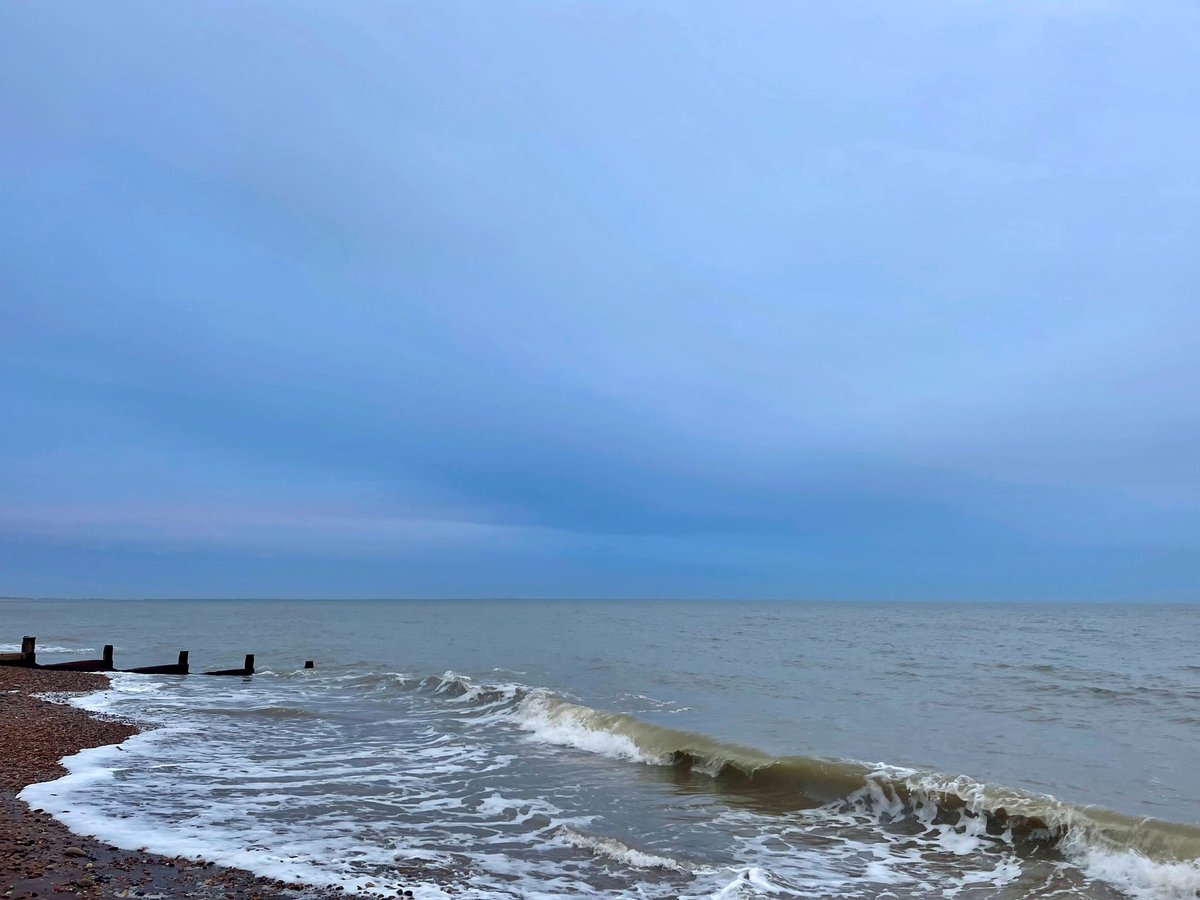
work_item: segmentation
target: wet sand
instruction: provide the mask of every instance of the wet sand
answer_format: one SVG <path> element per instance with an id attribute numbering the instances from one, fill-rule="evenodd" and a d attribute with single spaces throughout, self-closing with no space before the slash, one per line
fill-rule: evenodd
<path id="1" fill-rule="evenodd" d="M 132 724 L 98 718 L 72 706 L 37 698 L 37 694 L 88 693 L 107 688 L 107 676 L 92 673 L 52 672 L 0 666 L 0 897 L 22 900 L 75 896 L 87 898 L 128 897 L 164 898 L 256 898 L 260 900 L 343 897 L 351 896 L 341 890 L 315 889 L 311 885 L 260 878 L 242 870 L 220 867 L 199 859 L 171 858 L 141 851 L 126 851 L 74 834 L 47 814 L 29 807 L 16 796 L 28 784 L 56 779 L 66 773 L 58 761 L 83 749 L 121 742 L 140 730 Z"/>

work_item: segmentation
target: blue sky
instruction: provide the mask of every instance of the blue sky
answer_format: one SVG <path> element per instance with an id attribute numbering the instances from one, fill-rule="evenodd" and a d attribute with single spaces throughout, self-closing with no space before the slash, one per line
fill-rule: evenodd
<path id="1" fill-rule="evenodd" d="M 563 596 L 1194 600 L 1200 583 L 1200 239 L 1200 8 L 1190 2 L 629 3 L 625 2 L 110 3 L 0 5 L 0 595 L 101 596 Z"/>

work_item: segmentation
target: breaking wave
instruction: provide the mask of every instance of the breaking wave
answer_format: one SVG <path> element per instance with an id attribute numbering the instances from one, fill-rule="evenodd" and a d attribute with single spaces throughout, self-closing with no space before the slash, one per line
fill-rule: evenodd
<path id="1" fill-rule="evenodd" d="M 1200 828 L 1149 818 L 1130 817 L 1097 807 L 1072 805 L 1047 795 L 992 785 L 969 778 L 888 765 L 797 756 L 779 757 L 698 734 L 659 726 L 622 713 L 606 712 L 563 699 L 548 691 L 517 685 L 477 685 L 465 676 L 449 672 L 422 680 L 422 689 L 471 705 L 506 709 L 505 716 L 531 740 L 647 765 L 672 768 L 681 775 L 709 778 L 713 787 L 765 811 L 809 810 L 828 815 L 868 816 L 881 827 L 938 834 L 941 846 L 953 852 L 968 852 L 987 842 L 1006 846 L 1021 855 L 1056 855 L 1079 867 L 1086 874 L 1140 900 L 1192 900 L 1200 891 Z M 637 866 L 684 867 L 684 863 L 639 852 L 615 840 L 562 830 L 557 839 Z"/>
<path id="2" fill-rule="evenodd" d="M 657 855 L 633 848 L 615 838 L 590 834 L 562 825 L 555 834 L 556 839 L 569 846 L 589 851 L 623 864 L 639 868 L 662 869 L 691 874 L 704 871 L 702 867 L 681 862 L 675 858 Z"/>
<path id="3" fill-rule="evenodd" d="M 216 741 L 192 746 L 183 780 L 164 787 L 157 775 L 122 779 L 120 790 L 145 789 L 141 807 L 125 799 L 106 801 L 112 767 L 155 758 L 176 738 L 164 730 L 137 736 L 119 753 L 84 751 L 63 781 L 31 786 L 21 796 L 61 817 L 76 829 L 117 843 L 193 853 L 267 874 L 303 872 L 306 880 L 355 888 L 392 869 L 400 858 L 480 879 L 479 893 L 444 894 L 430 886 L 423 897 L 533 896 L 545 884 L 571 885 L 565 896 L 721 898 L 832 896 L 876 897 L 891 884 L 894 896 L 928 896 L 925 886 L 938 882 L 945 897 L 969 885 L 991 885 L 1002 896 L 1124 896 L 1141 900 L 1194 900 L 1200 890 L 1200 828 L 1065 803 L 1053 797 L 931 771 L 840 759 L 781 756 L 585 705 L 576 698 L 515 682 L 478 682 L 453 670 L 423 678 L 395 672 L 282 674 L 248 684 L 198 680 L 175 682 L 117 674 L 110 690 L 71 701 L 92 710 L 158 710 L 164 723 L 172 710 Z M 737 840 L 728 854 L 705 852 L 692 843 L 660 842 L 660 832 L 639 832 L 633 818 L 604 835 L 604 818 L 571 792 L 587 781 L 580 759 L 555 747 L 650 767 L 668 783 L 720 799 L 696 815 Z M 240 717 L 265 717 L 273 734 L 288 735 L 288 752 L 230 756 L 227 741 L 253 736 Z M 622 808 L 650 797 L 630 769 L 600 765 Z M 525 751 L 550 765 L 537 770 L 538 781 L 508 783 L 496 779 Z M 336 727 L 358 701 L 366 704 L 353 721 L 368 723 L 380 741 L 359 746 Z M 1071 890 L 1017 894 L 1031 873 L 1067 876 Z M 276 818 L 298 803 L 326 810 L 317 828 Z M 103 809 L 105 801 L 140 810 L 139 817 L 114 817 Z M 553 779 L 565 771 L 570 790 L 555 794 Z M 219 784 L 227 806 L 212 805 L 212 785 Z M 262 837 L 267 820 L 290 837 L 271 836 Z M 616 871 L 629 890 L 607 890 Z M 651 709 L 670 711 L 652 698 L 639 697 Z M 391 813 L 402 813 L 404 825 L 393 829 Z M 382 813 L 378 821 L 359 814 L 362 808 Z"/>

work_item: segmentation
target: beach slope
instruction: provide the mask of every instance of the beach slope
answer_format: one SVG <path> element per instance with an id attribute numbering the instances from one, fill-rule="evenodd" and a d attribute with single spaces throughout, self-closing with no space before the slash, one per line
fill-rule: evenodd
<path id="1" fill-rule="evenodd" d="M 28 784 L 52 780 L 66 774 L 58 760 L 87 748 L 120 743 L 140 730 L 132 724 L 97 718 L 73 706 L 40 698 L 44 694 L 88 693 L 107 688 L 110 683 L 105 675 L 0 667 L 0 896 L 20 900 L 58 896 L 103 897 L 154 896 L 212 898 L 242 897 L 269 900 L 280 898 L 347 896 L 340 892 L 314 889 L 309 885 L 260 878 L 240 870 L 217 866 L 199 859 L 171 858 L 140 851 L 126 851 L 74 834 L 43 811 L 29 808 L 17 795 Z"/>

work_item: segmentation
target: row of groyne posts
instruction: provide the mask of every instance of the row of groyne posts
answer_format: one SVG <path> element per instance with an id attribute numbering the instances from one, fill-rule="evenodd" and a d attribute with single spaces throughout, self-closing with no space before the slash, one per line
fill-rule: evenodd
<path id="1" fill-rule="evenodd" d="M 101 659 L 77 660 L 48 664 L 38 664 L 36 657 L 36 637 L 24 636 L 19 653 L 0 653 L 0 666 L 10 666 L 46 670 L 88 672 L 122 672 L 144 674 L 186 675 L 190 673 L 189 650 L 179 650 L 177 663 L 171 664 L 138 667 L 127 669 L 117 669 L 114 664 L 114 645 L 104 645 Z M 242 668 L 207 671 L 199 674 L 219 676 L 249 676 L 254 674 L 255 654 L 247 654 Z M 303 664 L 305 669 L 314 669 L 314 662 L 310 659 Z"/>

